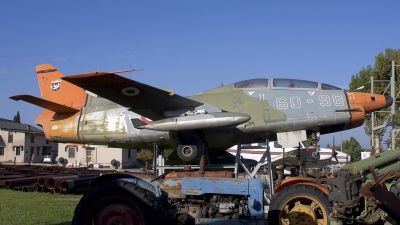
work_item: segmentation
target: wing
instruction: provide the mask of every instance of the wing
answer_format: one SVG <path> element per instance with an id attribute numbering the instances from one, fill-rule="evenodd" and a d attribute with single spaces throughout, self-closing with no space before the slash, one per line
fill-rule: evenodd
<path id="1" fill-rule="evenodd" d="M 62 79 L 114 102 L 128 108 L 132 111 L 138 114 L 153 120 L 158 120 L 166 118 L 189 111 L 193 111 L 196 107 L 204 104 L 175 94 L 170 90 L 165 90 L 153 87 L 124 77 L 118 75 L 112 72 L 95 72 L 79 74 L 61 78 Z"/>

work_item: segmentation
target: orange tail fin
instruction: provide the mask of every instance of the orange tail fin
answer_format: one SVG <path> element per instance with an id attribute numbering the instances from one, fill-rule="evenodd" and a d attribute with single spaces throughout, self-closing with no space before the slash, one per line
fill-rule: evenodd
<path id="1" fill-rule="evenodd" d="M 44 64 L 36 66 L 37 76 L 40 88 L 41 94 L 43 99 L 66 106 L 77 109 L 79 109 L 84 106 L 86 99 L 87 94 L 79 87 L 72 84 L 61 79 L 64 75 L 56 69 L 56 68 L 49 64 Z"/>
<path id="2" fill-rule="evenodd" d="M 51 65 L 49 64 L 43 64 L 36 67 L 37 76 L 42 97 L 40 98 L 28 95 L 19 95 L 11 96 L 10 98 L 17 101 L 22 100 L 44 108 L 44 110 L 35 121 L 35 123 L 43 128 L 47 140 L 52 141 L 51 132 L 51 121 L 57 119 L 68 119 L 72 120 L 79 115 L 81 109 L 85 104 L 87 96 L 86 92 L 79 87 L 61 79 L 64 75 Z"/>

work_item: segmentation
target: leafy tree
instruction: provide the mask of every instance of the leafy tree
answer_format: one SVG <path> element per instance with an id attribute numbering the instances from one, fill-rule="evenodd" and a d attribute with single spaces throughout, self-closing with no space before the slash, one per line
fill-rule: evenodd
<path id="1" fill-rule="evenodd" d="M 137 154 L 137 158 L 141 160 L 145 163 L 145 167 L 142 169 L 145 171 L 142 171 L 146 173 L 152 168 L 153 160 L 153 155 L 154 155 L 153 151 L 147 149 L 143 149 L 138 152 Z"/>
<path id="2" fill-rule="evenodd" d="M 352 162 L 356 162 L 361 160 L 361 153 L 363 150 L 361 146 L 357 140 L 353 137 L 350 137 L 350 140 L 346 140 L 342 142 L 342 146 L 343 152 L 350 155 L 352 159 L 351 160 Z"/>
<path id="3" fill-rule="evenodd" d="M 15 116 L 14 115 L 13 122 L 16 123 L 21 123 L 19 110 Z"/>
<path id="4" fill-rule="evenodd" d="M 315 145 L 314 144 L 314 143 L 311 138 L 311 136 L 307 137 L 306 143 L 307 143 L 311 146 Z"/>
<path id="5" fill-rule="evenodd" d="M 370 64 L 366 68 L 362 68 L 359 73 L 351 77 L 351 81 L 349 85 L 349 90 L 354 90 L 361 86 L 365 86 L 363 92 L 371 92 L 371 76 L 376 80 L 390 80 L 392 73 L 391 74 L 392 66 L 392 60 L 394 60 L 396 65 L 400 64 L 400 49 L 391 49 L 387 48 L 384 53 L 379 53 L 375 58 L 375 63 L 373 69 Z M 390 120 L 390 107 L 377 112 L 374 115 L 375 127 L 382 124 L 386 121 L 391 122 Z M 374 82 L 374 93 L 390 95 L 390 82 Z M 367 135 L 371 137 L 372 133 L 372 125 L 371 114 L 367 114 L 365 120 L 365 124 L 364 128 Z M 386 129 L 382 129 L 373 131 L 375 136 L 379 137 L 379 140 L 382 140 L 382 136 L 386 133 Z M 400 125 L 400 115 L 396 115 L 396 126 Z M 400 84 L 397 80 L 395 86 L 395 90 L 399 91 Z M 400 70 L 400 67 L 396 67 L 396 74 L 399 74 Z M 395 146 L 400 146 L 398 142 Z M 389 112 L 382 112 L 384 111 L 389 111 Z"/>
<path id="6" fill-rule="evenodd" d="M 168 159 L 169 156 L 174 153 L 174 150 L 176 153 L 175 149 L 164 149 L 162 153 L 163 153 L 165 159 Z"/>

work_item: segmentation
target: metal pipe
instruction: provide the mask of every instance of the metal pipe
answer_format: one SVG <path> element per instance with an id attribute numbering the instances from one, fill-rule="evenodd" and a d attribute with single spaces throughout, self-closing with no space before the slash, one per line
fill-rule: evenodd
<path id="1" fill-rule="evenodd" d="M 27 192 L 32 191 L 35 183 L 28 183 L 26 184 L 14 186 L 14 190 L 22 191 L 23 192 Z"/>
<path id="2" fill-rule="evenodd" d="M 37 182 L 40 187 L 44 187 L 46 185 L 46 181 L 50 178 L 58 176 L 56 175 L 51 175 L 49 176 L 41 177 L 37 178 Z"/>
<path id="3" fill-rule="evenodd" d="M 52 177 L 46 180 L 45 184 L 46 188 L 51 189 L 55 188 L 56 185 L 65 180 L 70 179 L 78 179 L 80 178 L 76 175 L 71 175 L 73 176 L 66 176 Z"/>
<path id="4" fill-rule="evenodd" d="M 41 192 L 45 189 L 44 188 L 40 186 L 36 183 L 35 183 L 33 187 L 33 191 Z"/>
<path id="5" fill-rule="evenodd" d="M 5 181 L 4 185 L 5 185 L 6 188 L 10 188 L 18 185 L 31 183 L 35 183 L 37 180 L 37 178 L 36 177 L 33 177 L 29 178 L 22 178 L 9 180 Z"/>
<path id="6" fill-rule="evenodd" d="M 3 180 L 9 180 L 13 179 L 24 178 L 24 176 L 20 175 L 8 175 L 6 176 L 0 176 L 0 181 Z"/>
<path id="7" fill-rule="evenodd" d="M 53 193 L 56 193 L 61 194 L 61 190 L 59 186 L 55 186 L 53 189 Z"/>
<path id="8" fill-rule="evenodd" d="M 24 186 L 22 190 L 24 192 L 33 192 L 34 188 L 33 184 L 32 186 Z"/>
<path id="9" fill-rule="evenodd" d="M 382 166 L 399 160 L 400 156 L 400 151 L 385 151 L 385 152 L 377 154 L 374 155 L 366 159 L 350 164 L 347 164 L 340 169 L 344 171 L 349 171 L 354 174 L 358 174 L 362 171 L 363 172 L 369 171 L 369 166 L 374 166 L 372 167 L 378 168 L 382 167 Z"/>
<path id="10" fill-rule="evenodd" d="M 60 183 L 60 189 L 66 191 L 72 189 L 76 188 L 75 189 L 87 186 L 88 188 L 89 186 L 91 181 L 92 181 L 97 177 L 87 177 L 89 178 L 85 178 L 70 180 L 65 180 Z"/>

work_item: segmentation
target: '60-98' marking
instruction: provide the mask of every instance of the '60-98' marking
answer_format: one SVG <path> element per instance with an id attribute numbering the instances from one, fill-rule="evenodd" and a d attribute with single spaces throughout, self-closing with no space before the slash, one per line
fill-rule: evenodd
<path id="1" fill-rule="evenodd" d="M 277 108 L 279 109 L 296 108 L 301 108 L 302 102 L 301 104 L 301 100 L 299 96 L 295 96 L 288 98 L 284 97 L 280 97 L 276 99 Z M 343 97 L 342 95 L 331 95 L 333 96 L 325 95 L 319 95 L 318 98 L 318 102 L 320 106 L 325 107 L 333 105 L 336 106 L 344 106 L 344 102 Z M 305 102 L 311 103 L 314 101 L 307 101 Z"/>

